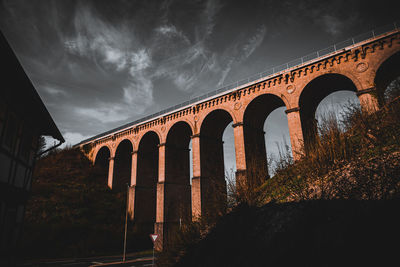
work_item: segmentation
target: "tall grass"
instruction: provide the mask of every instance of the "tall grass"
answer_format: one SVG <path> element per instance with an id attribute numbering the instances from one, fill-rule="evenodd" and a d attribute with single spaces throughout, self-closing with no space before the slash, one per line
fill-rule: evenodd
<path id="1" fill-rule="evenodd" d="M 353 104 L 347 104 L 341 120 L 332 112 L 326 113 L 324 117 L 320 118 L 317 126 L 317 130 L 307 148 L 303 150 L 301 159 L 295 163 L 288 161 L 287 156 L 283 156 L 277 166 L 276 175 L 262 186 L 264 193 L 264 202 L 275 200 L 282 201 L 301 200 L 313 198 L 330 198 L 335 180 L 327 174 L 344 166 L 348 163 L 381 156 L 396 151 L 400 151 L 400 99 L 396 98 L 374 113 L 363 112 L 360 107 Z M 337 184 L 335 193 L 341 190 Z M 351 197 L 347 191 L 341 194 Z M 348 182 L 345 188 L 351 190 Z"/>

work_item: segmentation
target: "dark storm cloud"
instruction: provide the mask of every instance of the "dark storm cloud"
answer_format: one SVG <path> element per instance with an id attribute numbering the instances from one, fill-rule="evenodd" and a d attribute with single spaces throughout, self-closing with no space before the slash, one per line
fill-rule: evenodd
<path id="1" fill-rule="evenodd" d="M 236 1 L 209 0 L 205 1 L 58 1 L 44 0 L 40 1 L 2 0 L 0 26 L 68 142 L 74 143 L 85 137 L 91 136 L 145 115 L 176 104 L 190 97 L 215 89 L 219 86 L 237 80 L 298 57 L 379 25 L 394 21 L 397 14 L 391 3 L 379 2 L 379 8 L 367 1 Z"/>

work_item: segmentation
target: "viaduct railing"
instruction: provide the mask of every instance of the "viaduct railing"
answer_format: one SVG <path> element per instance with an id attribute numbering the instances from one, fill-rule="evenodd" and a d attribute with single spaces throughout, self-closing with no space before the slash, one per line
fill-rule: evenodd
<path id="1" fill-rule="evenodd" d="M 259 73 L 237 81 L 214 90 L 202 95 L 190 98 L 189 100 L 168 108 L 121 126 L 84 140 L 74 146 L 78 146 L 111 134 L 128 128 L 141 123 L 169 113 L 199 102 L 205 99 L 234 90 L 232 89 L 239 89 L 239 87 L 244 87 L 261 79 L 265 80 L 294 68 L 309 64 L 312 62 L 317 61 L 329 56 L 334 53 L 359 45 L 363 42 L 373 39 L 399 29 L 400 23 L 395 21 L 393 24 L 389 24 L 350 38 L 341 42 L 332 45 L 328 47 L 314 52 L 281 65 L 269 69 Z"/>

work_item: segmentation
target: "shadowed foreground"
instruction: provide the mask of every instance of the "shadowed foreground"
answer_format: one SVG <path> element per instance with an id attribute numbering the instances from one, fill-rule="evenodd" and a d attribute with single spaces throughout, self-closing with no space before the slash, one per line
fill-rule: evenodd
<path id="1" fill-rule="evenodd" d="M 202 240 L 188 249 L 186 254 L 176 266 L 372 266 L 389 266 L 397 261 L 397 243 L 400 237 L 400 219 L 398 212 L 400 199 L 382 201 L 330 200 L 321 200 L 286 203 L 281 204 L 271 203 L 258 208 L 242 205 L 238 207 L 231 213 L 223 218 L 211 232 Z"/>

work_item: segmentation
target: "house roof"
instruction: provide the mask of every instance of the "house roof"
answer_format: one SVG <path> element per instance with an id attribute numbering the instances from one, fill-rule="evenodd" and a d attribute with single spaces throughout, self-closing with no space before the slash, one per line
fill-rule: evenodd
<path id="1" fill-rule="evenodd" d="M 39 134 L 41 135 L 50 136 L 62 142 L 66 142 L 63 137 L 32 83 L 19 62 L 15 54 L 1 31 L 0 32 L 0 46 L 1 52 L 0 69 L 1 73 L 0 96 L 11 106 L 16 113 L 33 125 L 38 126 Z"/>

